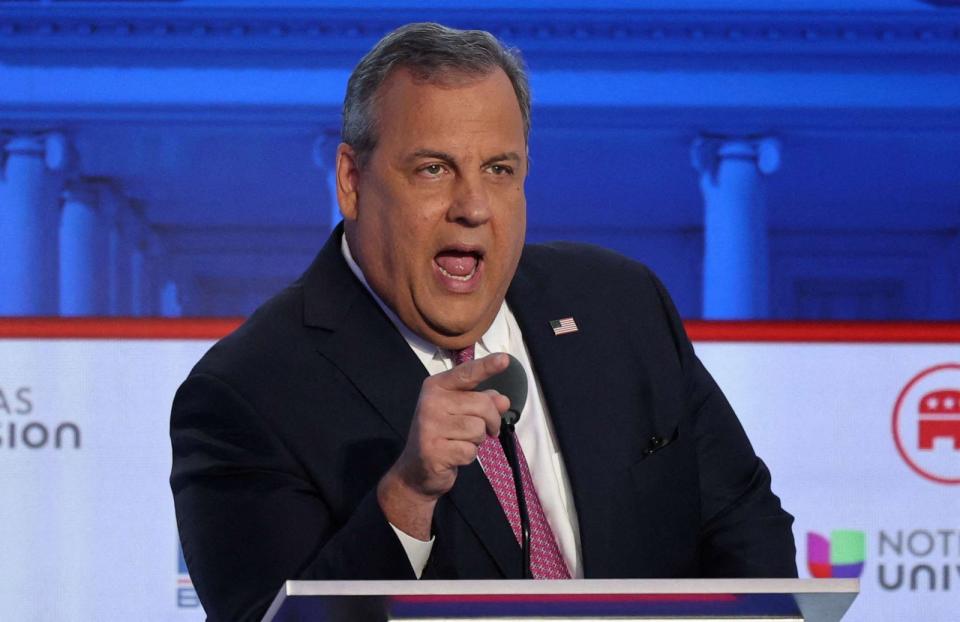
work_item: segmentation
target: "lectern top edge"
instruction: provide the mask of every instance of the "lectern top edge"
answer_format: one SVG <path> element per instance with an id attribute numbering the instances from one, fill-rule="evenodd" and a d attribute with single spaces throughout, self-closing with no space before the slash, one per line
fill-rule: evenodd
<path id="1" fill-rule="evenodd" d="M 383 621 L 391 619 L 443 619 L 462 618 L 465 611 L 470 619 L 544 619 L 626 619 L 722 619 L 805 620 L 809 622 L 838 622 L 860 591 L 858 579 L 589 579 L 566 581 L 508 580 L 464 581 L 286 581 L 263 620 L 289 622 L 303 619 L 306 614 L 332 622 Z"/>
<path id="2" fill-rule="evenodd" d="M 691 593 L 710 594 L 733 593 L 858 593 L 859 579 L 590 579 L 566 581 L 535 580 L 409 581 L 287 581 L 280 592 L 290 596 L 380 595 L 386 594 L 407 595 L 482 594 L 486 595 L 507 594 L 515 595 L 530 594 L 672 594 Z"/>

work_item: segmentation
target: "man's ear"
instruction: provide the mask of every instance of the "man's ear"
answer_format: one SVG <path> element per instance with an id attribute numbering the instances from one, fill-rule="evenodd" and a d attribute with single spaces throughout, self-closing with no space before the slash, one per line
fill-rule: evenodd
<path id="1" fill-rule="evenodd" d="M 337 198 L 340 212 L 345 220 L 356 220 L 359 189 L 359 168 L 356 154 L 351 146 L 345 143 L 340 143 L 337 149 L 336 164 L 336 180 Z"/>

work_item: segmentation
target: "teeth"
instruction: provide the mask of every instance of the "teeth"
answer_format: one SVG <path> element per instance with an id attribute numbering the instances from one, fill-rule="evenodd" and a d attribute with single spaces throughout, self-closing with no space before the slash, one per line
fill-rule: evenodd
<path id="1" fill-rule="evenodd" d="M 477 269 L 477 264 L 475 264 L 473 268 L 469 274 L 462 276 L 454 275 L 446 271 L 443 267 L 438 265 L 438 267 L 442 274 L 445 276 L 456 280 L 465 282 L 470 280 L 475 274 Z"/>

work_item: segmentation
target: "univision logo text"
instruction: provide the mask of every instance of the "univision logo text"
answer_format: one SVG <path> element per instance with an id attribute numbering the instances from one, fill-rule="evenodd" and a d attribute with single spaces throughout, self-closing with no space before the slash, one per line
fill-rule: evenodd
<path id="1" fill-rule="evenodd" d="M 960 587 L 960 529 L 914 529 L 910 530 L 879 530 L 876 535 L 876 550 L 870 557 L 876 560 L 876 577 L 880 588 L 885 591 L 940 592 L 950 591 Z M 866 533 L 855 530 L 836 530 L 831 532 L 829 538 L 814 532 L 807 533 L 807 566 L 812 577 L 819 578 L 857 578 L 863 574 L 866 561 Z"/>
<path id="2" fill-rule="evenodd" d="M 33 418 L 36 413 L 33 389 L 29 386 L 18 386 L 10 389 L 0 386 L 0 450 L 81 449 L 81 432 L 79 426 L 72 422 L 62 422 L 55 425 L 50 425 Z"/>
<path id="3" fill-rule="evenodd" d="M 917 591 L 950 591 L 954 585 L 960 586 L 960 565 L 956 562 L 960 554 L 960 529 L 916 529 L 910 530 L 880 531 L 878 535 L 878 577 L 881 588 L 888 591 L 902 590 Z"/>

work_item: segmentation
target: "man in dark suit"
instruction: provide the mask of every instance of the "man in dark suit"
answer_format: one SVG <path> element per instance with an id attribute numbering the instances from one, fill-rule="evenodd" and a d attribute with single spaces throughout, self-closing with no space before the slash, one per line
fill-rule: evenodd
<path id="1" fill-rule="evenodd" d="M 649 270 L 614 253 L 578 245 L 524 246 L 529 92 L 520 63 L 488 34 L 418 23 L 390 33 L 361 61 L 351 78 L 344 107 L 344 140 L 337 153 L 338 198 L 344 219 L 303 277 L 256 312 L 244 325 L 205 355 L 176 394 L 171 423 L 174 460 L 171 479 L 184 554 L 199 596 L 211 619 L 257 618 L 285 579 L 520 578 L 522 570 L 515 497 L 501 483 L 502 450 L 494 439 L 510 400 L 494 391 L 475 391 L 477 384 L 507 367 L 506 350 L 523 362 L 531 389 L 517 430 L 534 543 L 531 563 L 535 577 L 681 577 L 796 576 L 791 520 L 771 491 L 769 473 L 752 449 L 728 403 L 695 356 L 667 294 Z"/>

